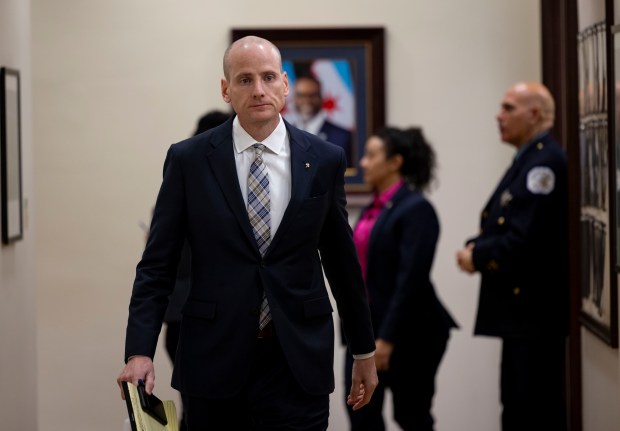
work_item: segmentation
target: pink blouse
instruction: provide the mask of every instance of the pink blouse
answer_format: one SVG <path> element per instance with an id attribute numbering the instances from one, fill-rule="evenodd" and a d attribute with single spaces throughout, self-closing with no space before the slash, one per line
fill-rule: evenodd
<path id="1" fill-rule="evenodd" d="M 375 195 L 373 202 L 363 213 L 355 227 L 354 234 L 354 240 L 363 275 L 364 280 L 366 280 L 367 266 L 367 254 L 370 236 L 375 223 L 387 202 L 390 201 L 397 191 L 403 185 L 404 181 L 402 179 L 381 193 Z"/>

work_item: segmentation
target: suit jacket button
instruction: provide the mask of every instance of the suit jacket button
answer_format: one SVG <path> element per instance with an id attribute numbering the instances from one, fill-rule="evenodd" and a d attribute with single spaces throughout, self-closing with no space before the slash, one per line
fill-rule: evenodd
<path id="1" fill-rule="evenodd" d="M 264 269 L 266 266 L 265 262 L 262 260 L 260 263 L 260 268 Z"/>
<path id="2" fill-rule="evenodd" d="M 502 216 L 500 216 L 497 220 L 498 225 L 502 226 L 505 222 L 505 218 Z"/>
<path id="3" fill-rule="evenodd" d="M 520 289 L 519 287 L 515 287 L 513 290 L 513 294 L 515 295 L 519 295 L 520 293 Z"/>

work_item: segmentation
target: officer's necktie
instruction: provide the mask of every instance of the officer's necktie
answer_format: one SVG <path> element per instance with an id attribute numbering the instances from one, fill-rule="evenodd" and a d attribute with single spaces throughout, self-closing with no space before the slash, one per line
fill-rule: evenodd
<path id="1" fill-rule="evenodd" d="M 251 166 L 248 181 L 248 202 L 247 209 L 249 218 L 256 241 L 261 255 L 264 255 L 269 245 L 271 238 L 270 225 L 270 209 L 269 186 L 269 180 L 266 167 L 263 161 L 263 155 L 264 145 L 256 143 L 253 147 L 255 151 L 255 158 Z M 271 319 L 270 310 L 264 290 L 262 299 L 259 321 L 259 329 L 261 330 L 268 324 Z"/>

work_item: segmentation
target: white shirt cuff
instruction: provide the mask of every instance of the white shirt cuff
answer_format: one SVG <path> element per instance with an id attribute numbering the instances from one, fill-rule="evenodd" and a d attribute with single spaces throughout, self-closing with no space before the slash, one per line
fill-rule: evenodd
<path id="1" fill-rule="evenodd" d="M 364 354 L 356 354 L 352 355 L 355 360 L 367 359 L 372 357 L 375 355 L 375 351 L 372 351 L 372 352 Z"/>

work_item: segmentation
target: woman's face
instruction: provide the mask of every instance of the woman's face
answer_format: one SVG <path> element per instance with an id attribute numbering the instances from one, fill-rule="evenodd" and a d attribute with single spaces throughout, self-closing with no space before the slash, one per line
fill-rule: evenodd
<path id="1" fill-rule="evenodd" d="M 400 167 L 400 157 L 395 157 L 387 158 L 383 140 L 376 136 L 371 136 L 367 141 L 365 148 L 364 155 L 360 161 L 360 165 L 363 170 L 365 182 L 375 188 L 381 189 L 387 184 L 391 183 L 395 177 L 400 177 L 399 171 Z"/>

